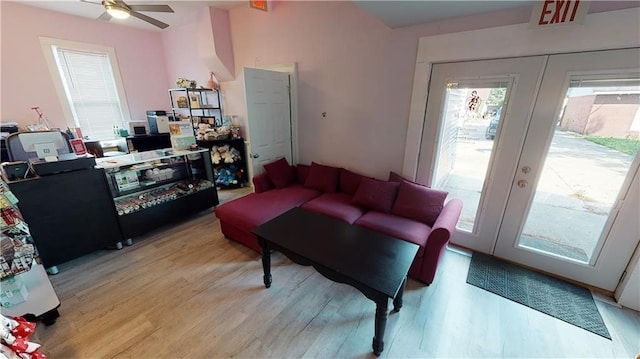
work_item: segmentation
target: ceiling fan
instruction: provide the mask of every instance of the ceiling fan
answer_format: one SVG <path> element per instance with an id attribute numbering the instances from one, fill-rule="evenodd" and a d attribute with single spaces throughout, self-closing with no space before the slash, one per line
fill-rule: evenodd
<path id="1" fill-rule="evenodd" d="M 103 21 L 108 21 L 112 18 L 124 19 L 130 16 L 138 18 L 162 29 L 168 27 L 169 25 L 165 23 L 141 13 L 138 11 L 159 12 L 174 12 L 170 6 L 166 5 L 128 5 L 122 0 L 103 0 L 99 3 L 87 0 L 80 0 L 80 1 L 96 5 L 104 6 L 105 12 L 96 19 Z"/>

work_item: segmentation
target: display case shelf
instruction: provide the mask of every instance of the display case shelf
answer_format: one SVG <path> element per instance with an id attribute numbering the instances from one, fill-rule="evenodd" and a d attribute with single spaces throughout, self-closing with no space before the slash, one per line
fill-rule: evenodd
<path id="1" fill-rule="evenodd" d="M 118 217 L 119 224 L 125 238 L 132 238 L 188 215 L 219 204 L 214 180 L 209 148 L 190 151 L 178 151 L 171 149 L 161 149 L 111 158 L 98 159 L 97 164 L 104 169 Z"/>
<path id="2" fill-rule="evenodd" d="M 213 187 L 213 182 L 206 180 L 201 180 L 197 182 L 184 181 L 174 182 L 152 189 L 136 192 L 135 194 L 114 198 L 115 205 L 119 216 L 125 215 L 166 203 L 177 199 L 181 197 L 191 195 L 196 193 Z"/>

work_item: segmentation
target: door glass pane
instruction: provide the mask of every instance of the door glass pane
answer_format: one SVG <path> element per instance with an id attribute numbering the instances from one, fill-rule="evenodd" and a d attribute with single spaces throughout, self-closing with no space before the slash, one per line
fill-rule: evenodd
<path id="1" fill-rule="evenodd" d="M 587 263 L 597 254 L 604 238 L 602 234 L 640 144 L 640 86 L 637 78 L 616 78 L 610 76 L 606 78 L 572 78 L 564 102 L 529 213 L 519 240 L 519 246 Z"/>
<path id="2" fill-rule="evenodd" d="M 481 201 L 487 173 L 494 149 L 493 142 L 497 135 L 503 106 L 507 91 L 507 82 L 490 81 L 481 83 L 467 84 L 452 82 L 447 84 L 443 113 L 442 128 L 438 151 L 433 187 L 449 192 L 448 198 L 459 198 L 463 200 L 463 211 L 457 229 L 474 233 L 481 206 Z"/>

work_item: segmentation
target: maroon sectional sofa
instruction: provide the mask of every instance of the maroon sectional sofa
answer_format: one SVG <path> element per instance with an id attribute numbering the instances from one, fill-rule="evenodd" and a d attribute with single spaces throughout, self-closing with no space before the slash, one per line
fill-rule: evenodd
<path id="1" fill-rule="evenodd" d="M 259 252 L 260 248 L 256 236 L 250 233 L 252 229 L 296 206 L 374 230 L 390 236 L 418 244 L 420 248 L 409 271 L 409 276 L 428 285 L 433 281 L 438 263 L 460 216 L 463 203 L 458 199 L 451 199 L 445 204 L 446 192 L 435 190 L 406 180 L 392 172 L 388 182 L 360 175 L 349 170 L 316 164 L 291 166 L 282 159 L 264 167 L 266 172 L 253 178 L 255 192 L 218 206 L 214 211 L 220 221 L 223 234 L 228 238 L 235 240 Z"/>

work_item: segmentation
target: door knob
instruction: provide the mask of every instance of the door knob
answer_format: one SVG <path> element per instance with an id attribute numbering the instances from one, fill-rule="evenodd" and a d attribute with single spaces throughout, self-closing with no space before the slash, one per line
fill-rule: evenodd
<path id="1" fill-rule="evenodd" d="M 517 185 L 521 188 L 525 188 L 528 184 L 529 183 L 525 180 L 519 180 L 517 183 Z"/>
<path id="2" fill-rule="evenodd" d="M 259 154 L 252 154 L 252 158 L 259 158 Z"/>

